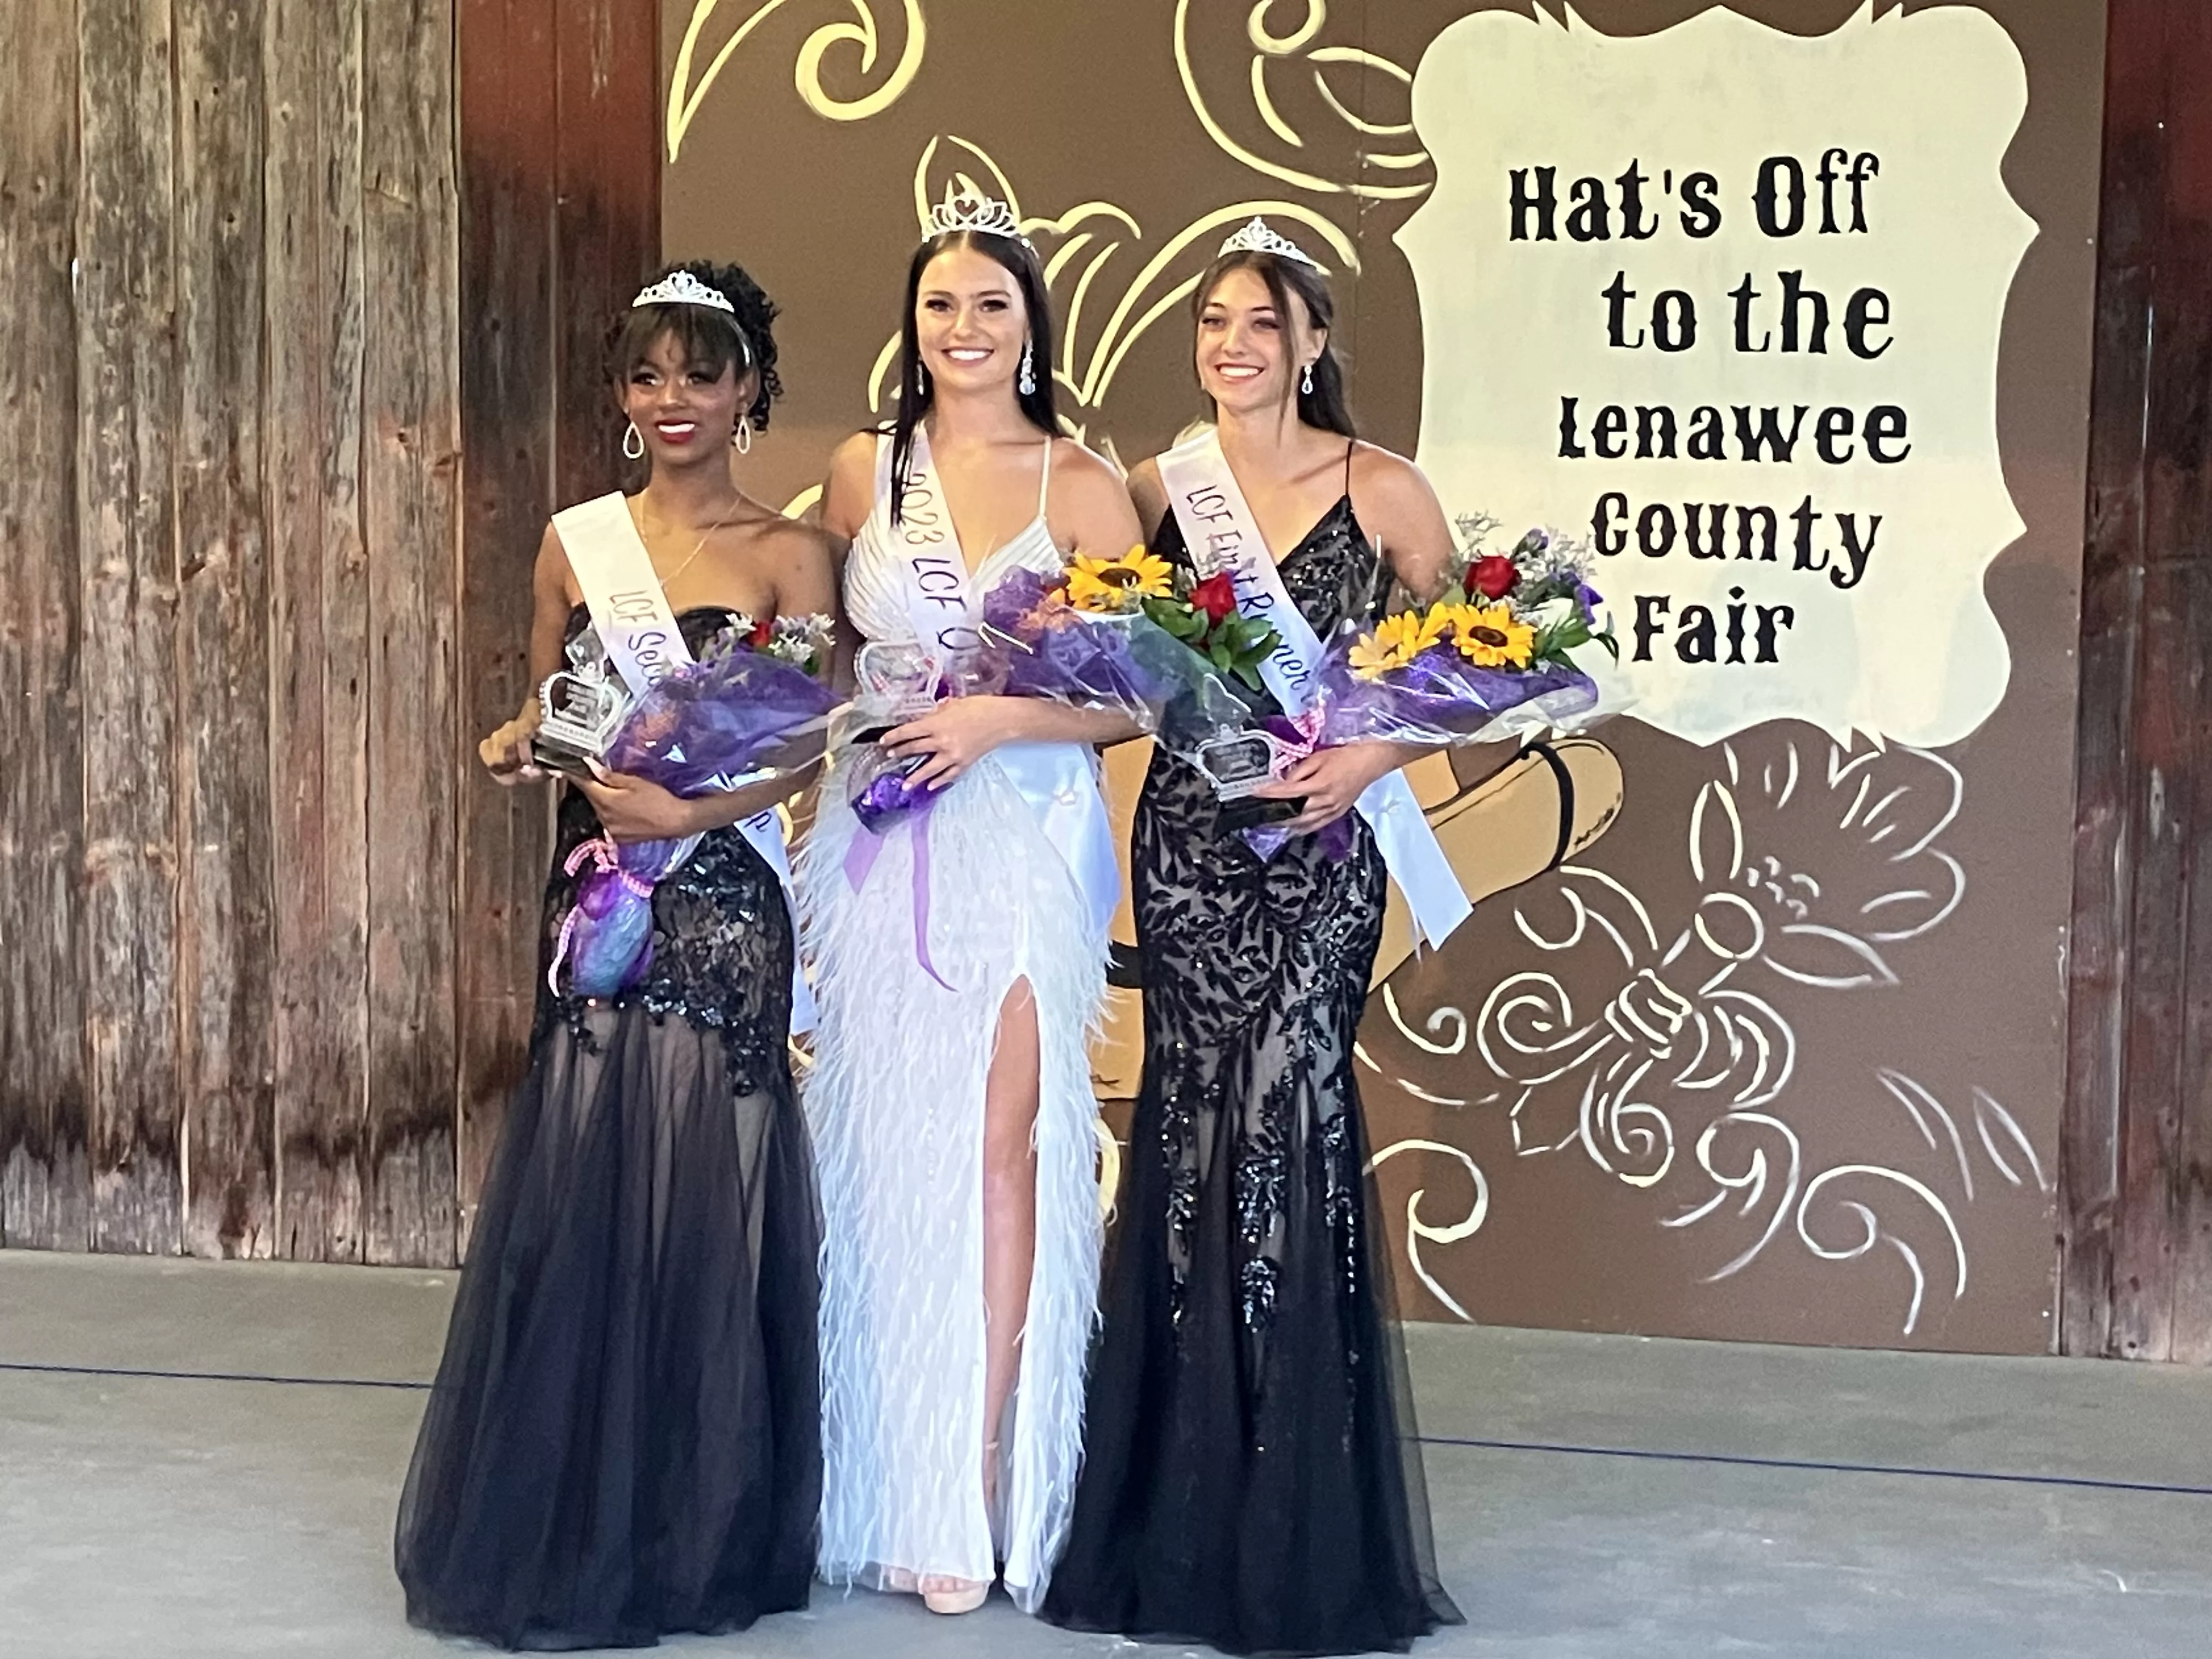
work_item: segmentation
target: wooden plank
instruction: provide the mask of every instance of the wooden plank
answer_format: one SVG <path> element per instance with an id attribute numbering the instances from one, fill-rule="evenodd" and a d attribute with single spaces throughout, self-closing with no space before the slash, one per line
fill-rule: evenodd
<path id="1" fill-rule="evenodd" d="M 558 195 L 556 325 L 558 414 L 556 495 L 567 503 L 615 488 L 624 474 L 619 447 L 624 423 L 615 409 L 604 369 L 607 319 L 635 295 L 641 278 L 661 264 L 658 102 L 658 9 L 653 0 L 554 0 L 557 51 Z"/>
<path id="2" fill-rule="evenodd" d="M 263 60 L 262 13 L 224 0 L 175 0 L 178 116 L 176 238 L 181 408 L 176 492 L 181 578 L 175 699 L 182 724 L 178 783 L 184 845 L 178 925 L 185 1153 L 184 1242 L 188 1253 L 210 1256 L 268 1256 L 275 1243 L 273 1072 L 270 1006 L 272 949 L 267 571 L 261 500 Z"/>
<path id="3" fill-rule="evenodd" d="M 454 662 L 459 521 L 458 227 L 454 151 L 453 16 L 450 0 L 421 0 L 411 5 L 370 4 L 363 13 L 364 523 L 369 557 L 368 1092 L 364 1143 L 368 1177 L 365 1257 L 374 1263 L 450 1262 L 455 1251 L 454 824 L 460 750 Z"/>
<path id="4" fill-rule="evenodd" d="M 554 337 L 556 53 L 552 6 L 546 0 L 462 0 L 459 16 L 461 250 L 459 363 L 464 482 L 459 674 L 464 770 L 458 863 L 459 1091 L 458 1157 L 463 1252 L 508 1098 L 525 1073 L 534 1001 L 538 914 L 550 843 L 550 805 L 544 791 L 499 789 L 479 774 L 466 750 L 469 742 L 512 716 L 527 696 L 532 568 L 544 521 L 553 507 Z"/>
<path id="5" fill-rule="evenodd" d="M 0 10 L 0 946 L 13 966 L 0 980 L 0 1244 L 83 1249 L 89 1239 L 90 1207 L 82 963 L 82 777 L 74 458 L 77 422 L 76 333 L 70 279 L 76 209 L 76 0 L 14 0 Z"/>
<path id="6" fill-rule="evenodd" d="M 2172 399 L 2154 331 L 2162 298 L 2160 272 L 2172 231 L 2167 203 L 2170 152 L 2163 117 L 2171 111 L 2172 65 L 2165 39 L 2171 15 L 2163 4 L 2130 9 L 2114 23 L 2129 33 L 2127 70 L 2142 94 L 2139 105 L 2107 91 L 2112 161 L 2131 179 L 2144 239 L 2136 255 L 2144 286 L 2142 317 L 2114 319 L 2116 328 L 2133 320 L 2146 361 L 2140 413 L 2143 452 L 2136 461 L 2141 515 L 2133 556 L 2138 568 L 2134 679 L 2126 701 L 2130 727 L 2124 783 L 2126 857 L 2133 882 L 2124 920 L 2127 970 L 2118 1106 L 2118 1201 L 2112 1239 L 2111 1352 L 2119 1357 L 2163 1359 L 2170 1353 L 2172 1296 L 2169 1165 L 2177 1146 L 2185 986 L 2188 718 L 2176 705 L 2173 676 L 2185 669 L 2179 614 L 2179 571 L 2160 551 L 2172 529 L 2154 461 Z"/>
<path id="7" fill-rule="evenodd" d="M 2101 207 L 2087 517 L 2081 610 L 2074 909 L 2069 951 L 2069 1080 L 2060 1148 L 2062 1251 L 2058 1343 L 2064 1352 L 2103 1355 L 2112 1351 L 2114 1237 L 2118 1226 L 2121 1097 L 2128 1004 L 2128 920 L 2133 901 L 2135 846 L 2129 809 L 2132 721 L 2141 612 L 2143 410 L 2149 365 L 2141 343 L 2149 301 L 2149 259 L 2160 221 L 2158 171 L 2162 154 L 2150 110 L 2160 99 L 2163 68 L 2154 42 L 2124 26 L 2124 9 L 2139 0 L 2117 0 L 2108 44 L 2106 155 Z"/>
<path id="8" fill-rule="evenodd" d="M 2212 1364 L 2212 860 L 2203 853 L 2212 830 L 2212 711 L 2207 710 L 2208 674 L 2212 674 L 2212 421 L 2207 418 L 2207 393 L 2212 393 L 2212 297 L 2205 276 L 2212 268 L 2212 13 L 2193 5 L 2168 18 L 2166 55 L 2172 66 L 2165 122 L 2172 157 L 2168 171 L 2168 244 L 2160 262 L 2158 362 L 2165 395 L 2158 407 L 2160 436 L 2151 493 L 2167 532 L 2154 555 L 2182 566 L 2178 611 L 2185 676 L 2171 690 L 2188 728 L 2189 799 L 2182 828 L 2191 855 L 2185 903 L 2186 984 L 2166 1207 L 2173 1281 L 2168 1349 L 2172 1359 Z"/>
<path id="9" fill-rule="evenodd" d="M 2110 15 L 2105 178 L 2085 601 L 2069 1093 L 2063 1148 L 2064 1240 L 2060 1342 L 2065 1352 L 2212 1362 L 2212 872 L 2197 855 L 2212 807 L 2212 721 L 2204 708 L 2208 664 L 2212 664 L 2212 434 L 2204 417 L 2206 385 L 2212 384 L 2212 303 L 2201 278 L 2212 257 L 2212 15 L 2178 0 L 2115 0 Z"/>
<path id="10" fill-rule="evenodd" d="M 2183 927 L 2188 951 L 2174 1114 L 2177 1118 L 2164 1197 L 2172 1286 L 2167 1358 L 2199 1365 L 2212 1364 L 2212 862 L 2202 856 L 2212 803 L 2212 711 L 2206 707 L 2208 667 L 2212 667 L 2212 560 L 2204 556 L 2203 536 L 2212 529 L 2211 471 L 2200 454 L 2190 474 L 2191 516 L 2200 530 L 2184 574 L 2184 635 L 2191 665 L 2185 685 L 2175 691 L 2188 726 L 2189 799 L 2184 832 L 2192 853 Z M 2201 385 L 2212 384 L 2212 334 L 2201 305 L 2194 319 L 2199 337 L 2194 344 Z M 2201 451 L 2208 439 L 2201 421 L 2187 441 Z M 2212 258 L 2212 236 L 2197 238 L 2199 254 Z"/>
<path id="11" fill-rule="evenodd" d="M 269 0 L 266 25 L 264 508 L 271 564 L 270 768 L 276 891 L 272 1010 L 276 1083 L 278 1255 L 360 1261 L 366 1243 L 364 1133 L 368 1093 L 368 566 L 361 520 L 364 305 L 362 166 L 362 0 Z"/>
<path id="12" fill-rule="evenodd" d="M 179 1248 L 179 1131 L 174 908 L 178 858 L 174 786 L 176 555 L 173 468 L 179 393 L 173 338 L 172 46 L 168 0 L 81 0 L 77 111 L 82 177 L 76 222 L 79 258 L 77 500 L 83 640 L 86 1000 L 94 1249 L 167 1253 Z"/>
<path id="13" fill-rule="evenodd" d="M 2192 796 L 2189 769 L 2191 712 L 2183 706 L 2191 644 L 2184 628 L 2188 572 L 2153 553 L 2143 569 L 2129 795 L 2133 890 L 2127 916 L 2127 1006 L 2120 1079 L 2119 1209 L 2113 1240 L 2112 1351 L 2122 1358 L 2161 1359 L 2170 1357 L 2174 1261 L 2172 1245 L 2171 1173 L 2179 1143 L 2188 940 L 2186 905 Z M 2144 536 L 2153 550 L 2167 530 L 2167 517 L 2154 489 L 2146 492 Z M 2155 412 L 2163 376 L 2154 375 L 2151 400 Z"/>

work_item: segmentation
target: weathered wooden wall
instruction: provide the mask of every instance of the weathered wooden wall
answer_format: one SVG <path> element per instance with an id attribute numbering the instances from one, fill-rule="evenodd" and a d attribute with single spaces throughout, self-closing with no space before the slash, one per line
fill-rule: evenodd
<path id="1" fill-rule="evenodd" d="M 2070 1353 L 2212 1362 L 2212 9 L 2197 0 L 2112 0 L 2091 474 L 2083 611 L 2075 923 L 2070 962 L 2069 1101 L 2063 1152 L 2061 1349 Z"/>
<path id="2" fill-rule="evenodd" d="M 0 16 L 0 1243 L 57 1248 L 424 1263 L 453 1260 L 527 1031 L 532 928 L 546 839 L 541 803 L 482 787 L 466 764 L 477 736 L 520 702 L 530 556 L 550 507 L 611 482 L 615 458 L 598 374 L 599 328 L 658 251 L 654 4 L 643 0 L 12 0 Z"/>

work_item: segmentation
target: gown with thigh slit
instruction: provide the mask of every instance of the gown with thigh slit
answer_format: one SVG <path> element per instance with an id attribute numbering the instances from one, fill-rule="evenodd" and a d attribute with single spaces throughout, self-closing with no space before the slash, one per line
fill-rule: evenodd
<path id="1" fill-rule="evenodd" d="M 833 770 L 799 865 L 804 936 L 819 1006 L 817 1060 L 803 1087 L 823 1200 L 822 1576 L 830 1582 L 903 1588 L 905 1574 L 991 1582 L 999 1562 L 1016 1603 L 1033 1610 L 1064 1529 L 1080 1455 L 1084 1364 L 1094 1322 L 1101 1219 L 1086 1034 L 1104 999 L 1105 924 L 1064 849 L 1069 830 L 1105 836 L 1094 755 L 1082 744 L 1018 743 L 984 756 L 921 814 L 891 823 L 871 847 Z M 1040 1045 L 1035 1257 L 1014 1389 L 1003 1421 L 986 1427 L 982 1183 L 985 1086 L 1003 1004 L 1022 981 L 1031 988 Z M 863 641 L 914 641 L 896 532 L 888 520 L 889 439 L 879 444 L 876 504 L 848 560 L 845 599 L 852 624 Z M 1036 519 L 979 565 L 967 585 L 973 603 L 1019 566 L 1056 574 L 1064 562 L 1045 526 L 1042 484 Z M 999 1503 L 988 1511 L 982 1484 L 983 1446 L 999 1443 Z"/>
<path id="2" fill-rule="evenodd" d="M 1069 1534 L 1042 1615 L 1070 1628 L 1206 1643 L 1233 1654 L 1315 1655 L 1396 1650 L 1458 1616 L 1436 1577 L 1425 1492 L 1354 1077 L 1353 1043 L 1382 930 L 1387 874 L 1372 835 L 1354 817 L 1350 856 L 1333 863 L 1316 836 L 1297 836 L 1264 864 L 1220 817 L 1212 786 L 1193 766 L 1158 749 L 1138 806 L 1131 855 L 1145 1008 L 1146 1060 L 1102 1291 L 1103 1327 L 1089 1391 L 1087 1451 Z M 1346 496 L 1279 564 L 1285 587 L 1321 638 L 1373 608 L 1382 573 Z M 1189 562 L 1172 514 L 1153 540 L 1163 558 Z"/>
<path id="3" fill-rule="evenodd" d="M 396 1560 L 413 1623 L 520 1650 L 652 1646 L 663 1633 L 729 1631 L 808 1601 L 820 1486 L 817 1313 L 818 1221 L 810 1155 L 787 1055 L 794 933 L 787 898 L 775 874 L 735 827 L 711 832 L 654 893 L 651 964 L 642 983 L 611 1000 L 589 1001 L 541 989 L 528 1073 L 504 1124 L 400 1507 Z M 577 890 L 569 855 L 601 832 L 586 799 L 574 791 L 563 799 L 544 916 L 545 969 Z M 731 620 L 727 611 L 695 609 L 678 620 L 695 652 Z"/>

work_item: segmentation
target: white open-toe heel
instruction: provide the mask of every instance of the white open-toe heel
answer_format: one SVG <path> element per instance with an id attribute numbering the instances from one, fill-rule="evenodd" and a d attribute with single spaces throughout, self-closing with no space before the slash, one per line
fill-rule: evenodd
<path id="1" fill-rule="evenodd" d="M 945 1577 L 926 1577 L 919 1581 L 922 1600 L 932 1613 L 950 1616 L 967 1613 L 980 1608 L 988 1599 L 991 1585 Z M 987 1511 L 992 1517 L 993 1530 L 996 1534 L 1000 1442 L 994 1439 L 984 1445 L 983 1488 Z"/>
<path id="2" fill-rule="evenodd" d="M 957 1615 L 970 1613 L 981 1607 L 988 1598 L 989 1584 L 969 1583 L 953 1589 L 924 1589 L 921 1593 L 922 1602 L 931 1613 L 944 1615 Z M 939 1581 L 957 1583 L 960 1581 Z"/>

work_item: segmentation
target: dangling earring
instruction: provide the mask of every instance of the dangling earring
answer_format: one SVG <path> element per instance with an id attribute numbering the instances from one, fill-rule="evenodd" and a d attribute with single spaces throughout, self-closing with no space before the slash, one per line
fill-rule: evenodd
<path id="1" fill-rule="evenodd" d="M 752 439 L 752 425 L 749 414 L 740 418 L 733 432 L 732 446 L 740 455 L 749 454 Z"/>
<path id="2" fill-rule="evenodd" d="M 622 452 L 624 456 L 633 460 L 643 459 L 647 451 L 640 429 L 633 420 L 629 423 L 622 445 Z"/>
<path id="3" fill-rule="evenodd" d="M 1018 378 L 1018 392 L 1024 397 L 1030 396 L 1036 391 L 1036 386 L 1033 366 L 1033 341 L 1025 341 Z"/>
<path id="4" fill-rule="evenodd" d="M 1309 362 L 1305 366 L 1301 385 L 1302 393 L 1309 396 L 1312 394 L 1314 388 L 1312 363 Z"/>

